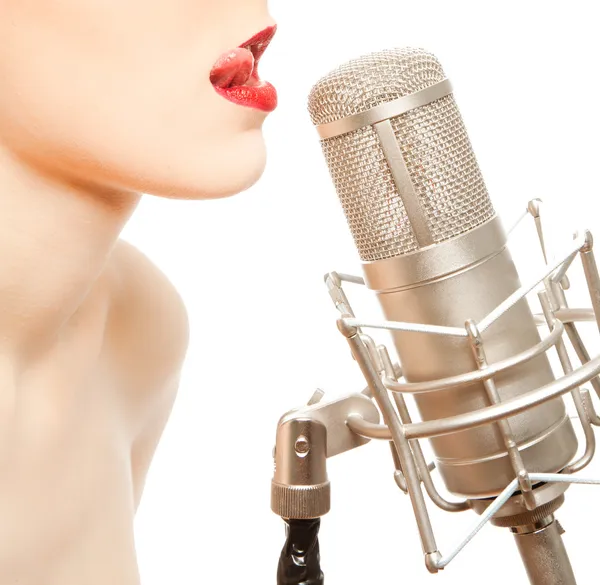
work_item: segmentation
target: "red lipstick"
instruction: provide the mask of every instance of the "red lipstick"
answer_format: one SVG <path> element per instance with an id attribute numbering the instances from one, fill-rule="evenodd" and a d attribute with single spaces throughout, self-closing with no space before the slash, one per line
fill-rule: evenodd
<path id="1" fill-rule="evenodd" d="M 236 104 L 261 110 L 267 112 L 273 111 L 277 105 L 277 93 L 273 85 L 260 79 L 257 70 L 258 63 L 262 55 L 271 41 L 276 31 L 277 26 L 269 26 L 236 48 L 224 53 L 217 61 L 211 70 L 210 79 L 217 92 L 230 101 Z"/>

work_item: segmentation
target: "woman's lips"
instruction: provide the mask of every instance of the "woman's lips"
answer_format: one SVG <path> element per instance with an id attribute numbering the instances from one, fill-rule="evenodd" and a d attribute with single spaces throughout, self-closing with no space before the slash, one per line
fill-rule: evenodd
<path id="1" fill-rule="evenodd" d="M 270 26 L 265 29 L 238 47 L 222 54 L 213 67 L 210 74 L 210 79 L 217 92 L 230 101 L 239 105 L 250 107 L 269 112 L 273 111 L 277 105 L 277 94 L 275 89 L 271 84 L 260 79 L 257 70 L 259 60 L 276 32 L 276 26 Z"/>

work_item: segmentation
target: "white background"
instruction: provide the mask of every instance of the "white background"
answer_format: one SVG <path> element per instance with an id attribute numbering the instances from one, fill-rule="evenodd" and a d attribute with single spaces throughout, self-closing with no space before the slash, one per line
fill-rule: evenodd
<path id="1" fill-rule="evenodd" d="M 234 583 L 274 584 L 277 560 L 284 538 L 281 520 L 270 512 L 271 453 L 277 420 L 283 412 L 306 401 L 318 386 L 333 396 L 360 390 L 365 385 L 335 325 L 336 313 L 323 285 L 323 273 L 333 270 L 358 273 L 361 268 L 305 107 L 307 93 L 318 78 L 346 60 L 376 50 L 398 46 L 420 46 L 437 54 L 451 80 L 495 207 L 509 224 L 530 198 L 541 197 L 558 211 L 568 233 L 581 222 L 600 233 L 597 206 L 598 66 L 599 42 L 594 2 L 488 2 L 371 0 L 364 2 L 345 0 L 272 0 L 270 10 L 279 23 L 279 32 L 261 62 L 261 76 L 274 82 L 280 94 L 280 106 L 264 125 L 270 160 L 263 179 L 249 191 L 231 199 L 212 202 L 178 202 L 146 198 L 124 232 L 124 237 L 142 249 L 173 280 L 189 307 L 192 337 L 178 400 L 150 472 L 144 498 L 136 520 L 137 544 L 143 585 L 178 585 Z M 433 577 L 424 567 L 410 503 L 395 487 L 387 444 L 372 444 L 328 462 L 334 504 L 321 529 L 322 562 L 328 585 L 415 583 L 447 585 L 474 583 L 527 582 L 510 534 L 489 526 L 445 571 Z M 594 538 L 599 492 L 590 487 L 573 487 L 559 516 L 567 530 L 566 541 L 580 584 L 592 583 L 597 546 Z M 441 551 L 446 553 L 476 518 L 472 513 L 450 515 L 431 509 Z M 525 275 L 540 254 L 524 252 L 518 263 Z M 365 297 L 365 313 L 377 316 L 375 301 Z M 596 462 L 585 473 L 600 476 L 600 463 Z"/>

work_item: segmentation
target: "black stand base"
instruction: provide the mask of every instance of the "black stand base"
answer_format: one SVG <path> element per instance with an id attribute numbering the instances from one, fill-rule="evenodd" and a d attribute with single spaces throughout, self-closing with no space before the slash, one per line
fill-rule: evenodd
<path id="1" fill-rule="evenodd" d="M 286 520 L 286 541 L 280 557 L 277 575 L 277 585 L 324 585 L 324 576 L 320 567 L 320 557 L 318 535 L 320 524 L 320 519 L 312 519 L 310 520 Z"/>

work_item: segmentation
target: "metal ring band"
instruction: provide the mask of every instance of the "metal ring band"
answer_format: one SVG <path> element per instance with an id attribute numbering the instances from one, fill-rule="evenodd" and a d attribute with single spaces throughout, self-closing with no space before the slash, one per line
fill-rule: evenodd
<path id="1" fill-rule="evenodd" d="M 273 512 L 283 518 L 292 519 L 311 519 L 320 517 L 326 514 L 330 511 L 330 503 L 331 499 L 330 490 L 330 483 L 326 482 L 318 485 L 306 486 L 291 486 L 279 484 L 273 481 L 271 491 L 271 508 Z"/>
<path id="2" fill-rule="evenodd" d="M 326 139 L 338 136 L 375 124 L 384 120 L 397 117 L 419 107 L 423 106 L 452 93 L 453 89 L 449 79 L 445 79 L 440 82 L 414 93 L 389 102 L 383 103 L 366 111 L 325 124 L 317 125 L 316 129 L 321 139 Z"/>
<path id="3" fill-rule="evenodd" d="M 485 223 L 467 232 L 448 240 L 420 250 L 386 259 L 362 263 L 366 284 L 369 289 L 387 293 L 402 289 L 410 288 L 442 278 L 488 259 L 502 251 L 508 242 L 499 216 L 495 215 Z"/>
<path id="4" fill-rule="evenodd" d="M 564 494 L 561 494 L 559 497 L 548 503 L 542 505 L 533 510 L 511 516 L 497 517 L 492 518 L 491 523 L 496 526 L 506 528 L 522 526 L 533 525 L 556 512 L 561 507 L 565 500 Z"/>

